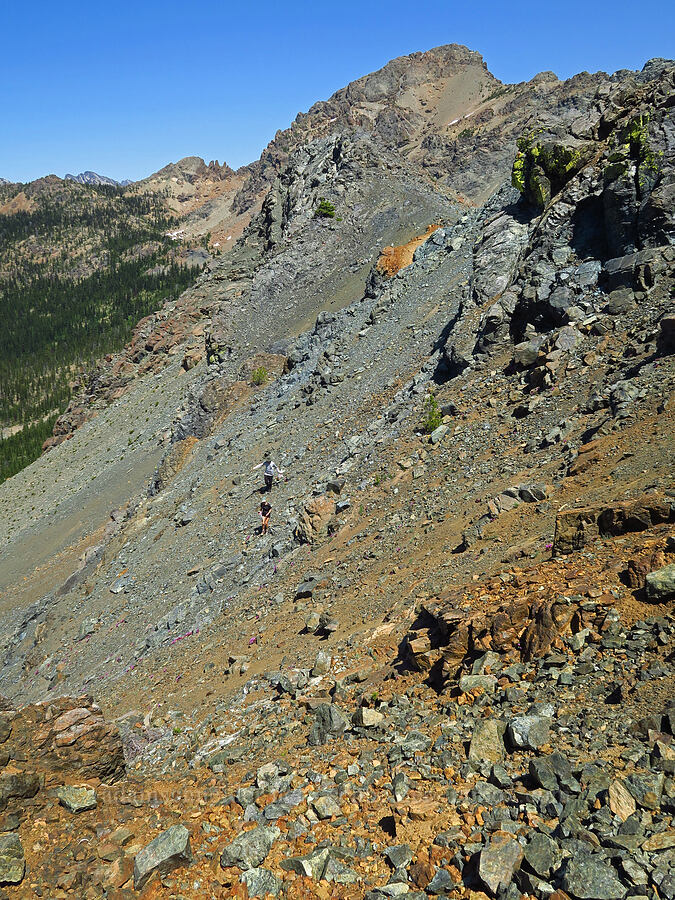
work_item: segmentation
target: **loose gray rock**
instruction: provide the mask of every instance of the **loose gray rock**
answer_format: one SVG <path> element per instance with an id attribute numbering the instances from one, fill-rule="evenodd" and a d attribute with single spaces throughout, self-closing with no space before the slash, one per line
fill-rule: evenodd
<path id="1" fill-rule="evenodd" d="M 341 815 L 341 809 L 338 803 L 332 797 L 324 795 L 318 797 L 312 801 L 312 807 L 316 813 L 320 820 L 336 817 Z"/>
<path id="2" fill-rule="evenodd" d="M 534 872 L 542 878 L 548 879 L 551 874 L 559 868 L 562 860 L 562 852 L 556 843 L 547 835 L 536 831 L 524 851 L 525 861 Z"/>
<path id="3" fill-rule="evenodd" d="M 331 737 L 342 734 L 348 726 L 348 721 L 340 708 L 334 704 L 320 704 L 315 711 L 315 722 L 310 731 L 308 742 L 310 746 L 317 746 L 325 743 Z"/>
<path id="4" fill-rule="evenodd" d="M 78 813 L 90 810 L 95 809 L 97 805 L 97 795 L 94 789 L 84 786 L 64 786 L 57 788 L 56 793 L 60 803 L 64 807 L 71 813 Z"/>
<path id="5" fill-rule="evenodd" d="M 93 633 L 97 627 L 98 621 L 95 617 L 87 617 L 82 622 L 78 633 L 78 637 L 81 641 Z"/>
<path id="6" fill-rule="evenodd" d="M 501 762 L 505 757 L 505 750 L 502 737 L 503 730 L 495 719 L 486 719 L 477 724 L 472 735 L 469 750 L 469 760 L 474 763 L 489 762 Z"/>
<path id="7" fill-rule="evenodd" d="M 639 776 L 635 774 L 630 775 L 626 780 L 626 786 L 640 807 L 650 810 L 659 810 L 665 779 L 664 773 L 651 773 L 643 776 Z"/>
<path id="8" fill-rule="evenodd" d="M 190 864 L 193 858 L 190 842 L 190 833 L 184 825 L 178 824 L 171 827 L 152 841 L 136 855 L 134 866 L 134 888 L 140 892 L 154 872 L 165 874 L 179 867 Z"/>
<path id="9" fill-rule="evenodd" d="M 269 895 L 278 896 L 282 888 L 283 882 L 269 870 L 260 867 L 256 867 L 243 872 L 240 880 L 246 885 L 249 898 L 260 897 L 265 897 Z"/>
<path id="10" fill-rule="evenodd" d="M 384 854 L 394 869 L 407 868 L 410 864 L 413 858 L 413 852 L 409 845 L 404 844 L 394 846 L 384 849 Z"/>
<path id="11" fill-rule="evenodd" d="M 449 430 L 449 426 L 445 425 L 441 425 L 434 429 L 431 433 L 429 437 L 430 443 L 434 444 L 438 444 L 445 436 Z"/>
<path id="12" fill-rule="evenodd" d="M 295 599 L 311 598 L 313 592 L 320 580 L 318 576 L 310 576 L 296 588 Z"/>
<path id="13" fill-rule="evenodd" d="M 496 895 L 499 890 L 508 888 L 523 859 L 523 849 L 516 839 L 504 834 L 496 834 L 481 852 L 479 862 L 479 876 L 491 894 Z"/>
<path id="14" fill-rule="evenodd" d="M 310 854 L 300 857 L 292 857 L 282 861 L 280 864 L 282 869 L 306 876 L 316 881 L 320 880 L 323 876 L 331 851 L 327 848 L 317 850 Z"/>
<path id="15" fill-rule="evenodd" d="M 497 683 L 497 678 L 492 675 L 475 674 L 469 675 L 462 675 L 459 681 L 459 688 L 464 693 L 470 692 L 476 688 L 480 688 L 486 691 L 490 692 L 494 691 Z"/>
<path id="16" fill-rule="evenodd" d="M 551 720 L 547 717 L 535 716 L 523 716 L 514 718 L 508 723 L 507 732 L 510 743 L 514 748 L 534 750 L 546 743 L 549 738 Z"/>
<path id="17" fill-rule="evenodd" d="M 360 882 L 360 876 L 353 870 L 345 865 L 338 859 L 331 855 L 329 855 L 322 877 L 326 881 L 338 884 L 354 884 Z"/>
<path id="18" fill-rule="evenodd" d="M 649 599 L 657 602 L 675 597 L 675 563 L 672 563 L 662 568 L 647 574 L 645 587 L 647 596 Z"/>
<path id="19" fill-rule="evenodd" d="M 316 677 L 326 675 L 330 670 L 332 659 L 331 655 L 322 650 L 320 650 L 317 654 L 314 665 L 311 671 L 311 676 Z"/>
<path id="20" fill-rule="evenodd" d="M 552 764 L 549 758 L 545 757 L 537 759 L 531 759 L 529 765 L 529 774 L 535 786 L 546 790 L 553 791 L 557 790 L 558 786 L 558 781 Z"/>
<path id="21" fill-rule="evenodd" d="M 280 836 L 280 830 L 275 826 L 269 826 L 261 825 L 248 832 L 242 833 L 230 844 L 224 848 L 221 854 L 220 863 L 223 868 L 237 866 L 243 870 L 253 869 L 260 866 L 264 861 L 269 853 L 274 842 Z"/>
<path id="22" fill-rule="evenodd" d="M 385 718 L 383 714 L 367 707 L 359 707 L 352 717 L 352 720 L 355 725 L 362 727 L 375 727 L 381 724 Z"/>
<path id="23" fill-rule="evenodd" d="M 410 786 L 409 780 L 405 774 L 399 771 L 394 777 L 392 781 L 392 791 L 396 802 L 400 802 L 406 797 L 409 792 Z"/>
<path id="24" fill-rule="evenodd" d="M 621 900 L 627 895 L 627 888 L 622 884 L 613 868 L 598 857 L 590 856 L 575 856 L 566 861 L 562 879 L 563 889 L 580 900 Z"/>

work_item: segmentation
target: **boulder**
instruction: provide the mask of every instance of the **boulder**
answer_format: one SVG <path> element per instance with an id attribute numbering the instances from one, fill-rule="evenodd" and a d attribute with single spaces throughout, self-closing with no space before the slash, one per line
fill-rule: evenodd
<path id="1" fill-rule="evenodd" d="M 557 513 L 553 552 L 557 555 L 568 553 L 582 548 L 589 542 L 599 537 L 610 537 L 632 532 L 638 532 L 672 520 L 674 516 L 671 504 L 657 497 L 649 497 L 642 500 L 627 501 L 603 507 L 589 507 L 567 510 Z"/>
<path id="2" fill-rule="evenodd" d="M 330 521 L 335 516 L 335 501 L 323 495 L 311 499 L 305 506 L 300 516 L 300 520 L 297 525 L 295 531 L 295 538 L 302 543 L 313 543 L 319 538 L 327 534 Z"/>
<path id="3" fill-rule="evenodd" d="M 529 661 L 542 656 L 549 651 L 552 647 L 568 629 L 573 618 L 574 608 L 567 604 L 553 601 L 540 603 L 532 609 L 530 620 L 521 637 L 521 652 L 523 659 Z"/>
<path id="4" fill-rule="evenodd" d="M 544 501 L 548 495 L 548 490 L 545 484 L 529 483 L 531 484 L 521 484 L 518 489 L 520 499 L 524 502 L 532 503 Z"/>
<path id="5" fill-rule="evenodd" d="M 104 782 L 114 782 L 125 775 L 125 765 L 122 741 L 117 727 L 105 722 L 102 712 L 90 697 L 71 698 L 62 697 L 27 706 L 11 713 L 11 734 L 4 745 L 11 758 L 18 760 L 30 760 L 31 771 L 44 778 L 46 787 L 56 787 L 63 783 L 65 776 L 75 776 L 84 780 L 99 779 Z"/>
<path id="6" fill-rule="evenodd" d="M 659 323 L 660 331 L 658 342 L 660 350 L 665 353 L 673 353 L 675 350 L 675 313 L 670 313 L 662 317 Z"/>
<path id="7" fill-rule="evenodd" d="M 16 802 L 32 798 L 38 793 L 41 783 L 40 777 L 35 773 L 2 773 L 0 776 L 0 810 L 5 810 L 9 804 L 11 809 L 18 804 Z M 13 805 L 10 801 L 16 801 Z"/>
<path id="8" fill-rule="evenodd" d="M 422 604 L 424 627 L 417 627 L 409 633 L 401 648 L 402 655 L 416 670 L 429 671 L 440 661 L 441 665 L 439 674 L 445 679 L 458 677 L 466 662 L 488 651 L 500 654 L 519 651 L 522 658 L 529 661 L 542 655 L 568 630 L 575 608 L 569 603 L 552 601 L 530 602 L 524 599 L 516 599 L 491 610 L 471 610 L 462 608 L 457 605 L 461 600 L 450 590 L 446 595 L 426 601 Z M 472 682 L 463 682 L 467 687 Z"/>

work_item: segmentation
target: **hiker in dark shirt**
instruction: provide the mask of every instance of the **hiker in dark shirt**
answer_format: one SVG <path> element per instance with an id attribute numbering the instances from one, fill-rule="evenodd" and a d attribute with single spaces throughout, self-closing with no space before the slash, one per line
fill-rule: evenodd
<path id="1" fill-rule="evenodd" d="M 259 515 L 260 515 L 262 524 L 261 529 L 261 534 L 265 536 L 268 532 L 272 509 L 271 505 L 268 501 L 264 500 L 260 503 Z"/>

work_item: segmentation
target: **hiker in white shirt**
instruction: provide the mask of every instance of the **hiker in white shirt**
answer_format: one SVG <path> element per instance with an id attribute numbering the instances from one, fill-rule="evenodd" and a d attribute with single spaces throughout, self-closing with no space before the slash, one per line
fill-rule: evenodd
<path id="1" fill-rule="evenodd" d="M 271 491 L 274 481 L 275 472 L 280 476 L 283 476 L 283 472 L 271 458 L 268 454 L 263 461 L 254 467 L 254 471 L 264 466 L 264 479 L 266 491 Z"/>

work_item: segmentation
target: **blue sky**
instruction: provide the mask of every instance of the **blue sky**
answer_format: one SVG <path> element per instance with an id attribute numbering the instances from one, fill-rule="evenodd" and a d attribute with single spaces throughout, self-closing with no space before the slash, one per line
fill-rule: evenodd
<path id="1" fill-rule="evenodd" d="M 235 167 L 254 160 L 276 131 L 287 126 L 297 114 L 359 76 L 379 68 L 391 58 L 446 43 L 462 43 L 482 53 L 491 71 L 504 82 L 525 81 L 541 70 L 552 69 L 561 78 L 578 72 L 640 67 L 652 56 L 674 57 L 675 5 L 667 0 L 632 2 L 593 0 L 542 3 L 435 0 L 429 3 L 338 0 L 307 2 L 192 3 L 150 0 L 27 2 L 10 2 L 0 11 L 0 177 L 25 181 L 53 172 L 59 175 L 90 169 L 120 179 L 142 177 L 188 154 L 224 161 Z"/>

